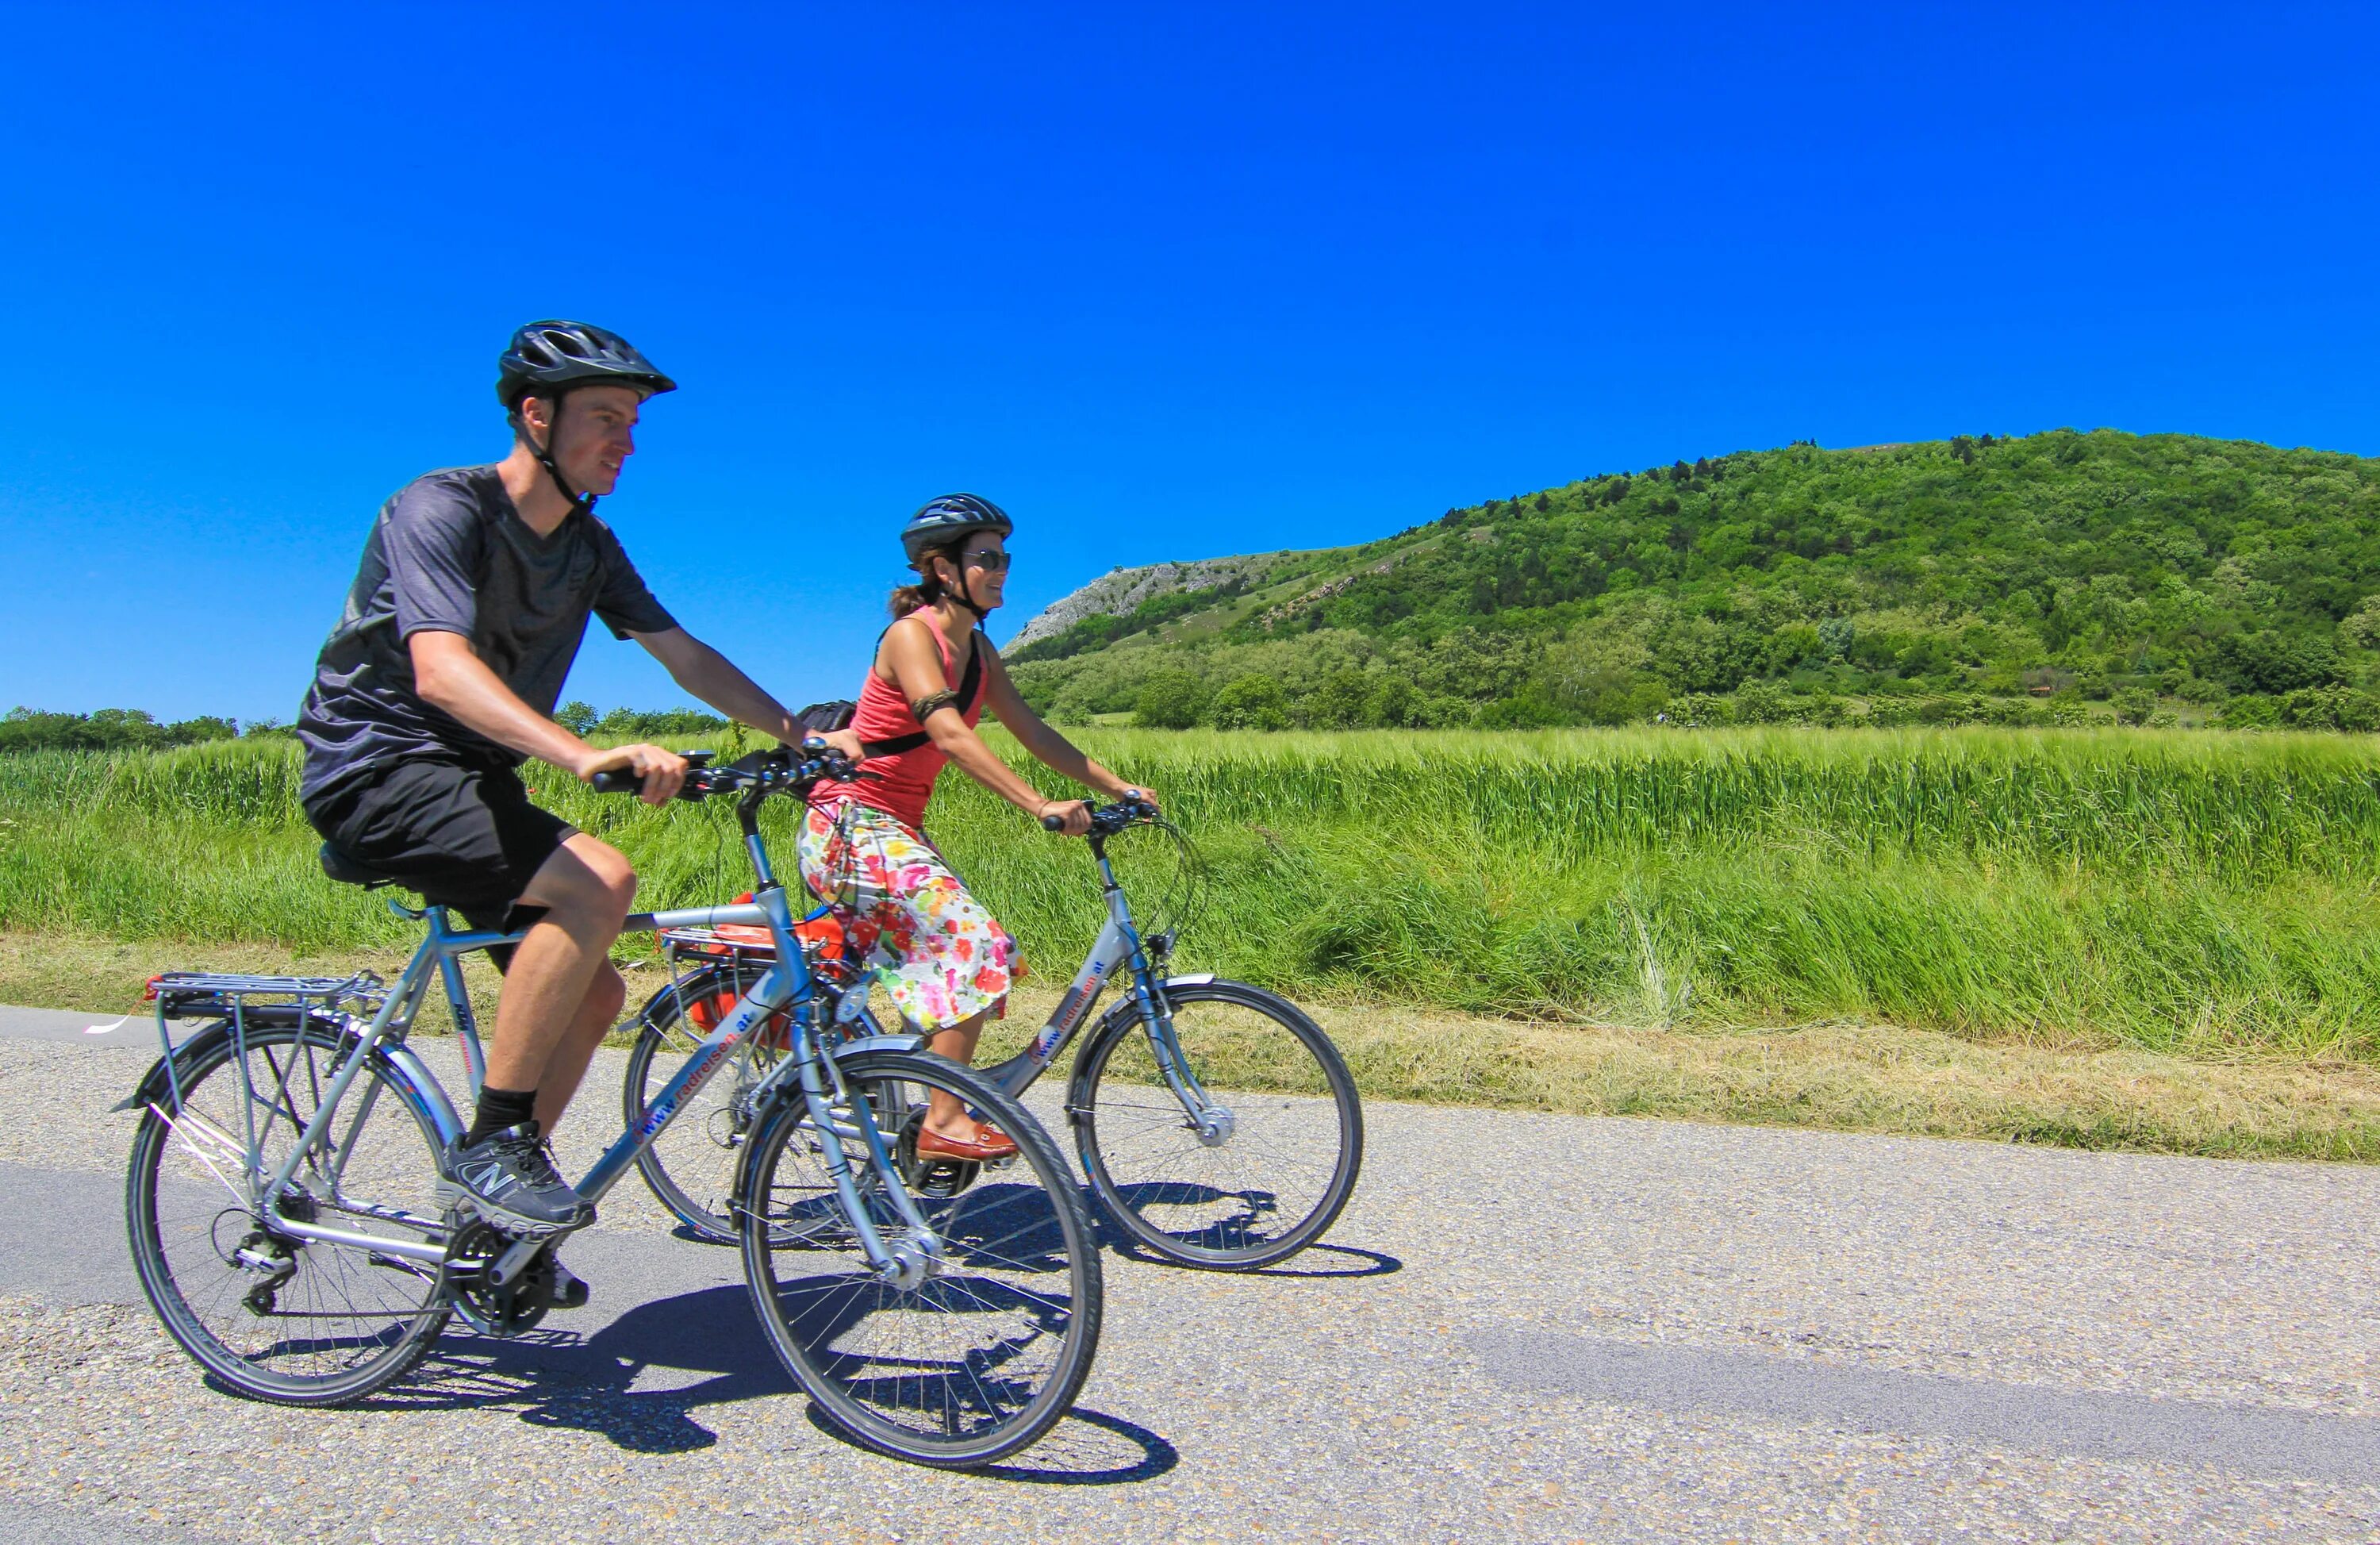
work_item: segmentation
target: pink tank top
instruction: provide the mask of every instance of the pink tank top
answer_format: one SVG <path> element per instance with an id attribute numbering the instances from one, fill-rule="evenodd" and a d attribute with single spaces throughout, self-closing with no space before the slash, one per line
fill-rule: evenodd
<path id="1" fill-rule="evenodd" d="M 892 815 L 914 830 L 922 830 L 925 811 L 948 755 L 929 740 L 913 748 L 867 759 L 857 779 L 849 783 L 821 782 L 813 788 L 808 802 L 824 809 L 849 799 Z M 872 666 L 865 676 L 850 727 L 865 743 L 890 740 L 924 732 L 897 685 L 885 681 Z M 947 681 L 955 691 L 960 684 L 951 650 L 939 629 L 929 625 Z M 980 722 L 986 692 L 979 679 L 972 700 L 959 704 L 965 723 L 973 727 Z M 990 642 L 978 632 L 972 637 L 974 650 L 988 650 Z"/>

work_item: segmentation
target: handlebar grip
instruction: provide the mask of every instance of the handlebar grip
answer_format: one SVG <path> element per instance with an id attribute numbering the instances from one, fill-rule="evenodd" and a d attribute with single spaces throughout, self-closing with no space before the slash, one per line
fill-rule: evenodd
<path id="1" fill-rule="evenodd" d="M 642 779 L 634 773 L 613 770 L 598 772 L 588 784 L 593 792 L 604 794 L 640 794 L 643 787 Z"/>
<path id="2" fill-rule="evenodd" d="M 1063 817 L 1052 815 L 1045 815 L 1040 818 L 1040 823 L 1047 832 L 1057 833 L 1063 832 L 1065 822 Z"/>

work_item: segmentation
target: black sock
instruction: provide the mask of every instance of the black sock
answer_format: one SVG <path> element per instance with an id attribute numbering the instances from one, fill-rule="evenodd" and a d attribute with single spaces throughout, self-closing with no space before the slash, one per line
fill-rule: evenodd
<path id="1" fill-rule="evenodd" d="M 533 1123 L 536 1090 L 509 1090 L 485 1086 L 479 1101 L 475 1119 L 462 1142 L 465 1148 L 475 1146 L 492 1134 L 514 1126 Z"/>

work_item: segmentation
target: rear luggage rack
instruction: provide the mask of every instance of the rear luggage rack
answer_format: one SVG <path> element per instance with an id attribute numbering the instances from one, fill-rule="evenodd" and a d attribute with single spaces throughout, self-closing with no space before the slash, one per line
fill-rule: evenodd
<path id="1" fill-rule="evenodd" d="M 385 996 L 385 986 L 376 973 L 365 971 L 339 979 L 169 971 L 151 979 L 143 995 L 154 1003 L 160 1022 L 169 1019 L 231 1017 L 260 1025 L 295 1024 L 304 1013 L 334 1014 L 342 1004 L 356 1004 L 373 1013 Z"/>

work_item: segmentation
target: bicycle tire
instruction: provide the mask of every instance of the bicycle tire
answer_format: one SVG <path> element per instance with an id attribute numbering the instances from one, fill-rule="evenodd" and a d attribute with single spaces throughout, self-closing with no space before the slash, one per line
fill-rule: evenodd
<path id="1" fill-rule="evenodd" d="M 281 1239 L 235 1192 L 225 1196 L 222 1167 L 245 1168 L 244 1147 L 213 1145 L 195 1118 L 204 1117 L 227 1133 L 241 1130 L 216 1118 L 252 1104 L 265 1106 L 259 1141 L 269 1172 L 277 1136 L 283 1155 L 358 1040 L 346 1030 L 328 1034 L 318 1025 L 251 1028 L 237 1039 L 226 1021 L 200 1029 L 176 1055 L 183 1103 L 165 1119 L 172 1094 L 159 1090 L 136 1132 L 128 1168 L 127 1213 L 131 1252 L 145 1294 L 170 1336 L 218 1380 L 252 1398 L 287 1405 L 322 1406 L 354 1403 L 402 1377 L 428 1353 L 452 1312 L 434 1269 L 350 1247 Z M 375 1056 L 348 1089 L 341 1109 L 357 1113 L 331 1129 L 349 1150 L 335 1186 L 317 1163 L 301 1166 L 275 1210 L 300 1206 L 353 1232 L 426 1241 L 431 1227 L 411 1229 L 358 1210 L 359 1201 L 434 1221 L 441 1144 L 425 1098 L 394 1064 Z M 243 1312 L 260 1324 L 351 1319 L 378 1329 L 308 1354 L 312 1336 L 292 1343 L 283 1331 L 261 1343 L 235 1335 Z M 287 1094 L 243 1093 L 236 1062 L 263 1063 Z M 382 1307 L 346 1314 L 317 1306 L 376 1284 Z M 266 1273 L 235 1263 L 241 1249 L 259 1259 L 285 1259 L 289 1269 L 268 1293 Z M 303 1307 L 284 1308 L 293 1290 Z"/>
<path id="2" fill-rule="evenodd" d="M 948 1267 L 911 1290 L 882 1283 L 870 1272 L 841 1201 L 825 1182 L 806 1101 L 789 1092 L 748 1152 L 741 1223 L 747 1277 L 756 1312 L 778 1356 L 831 1423 L 863 1445 L 926 1466 L 975 1469 L 1027 1447 L 1069 1412 L 1094 1359 L 1104 1309 L 1099 1247 L 1077 1185 L 1053 1140 L 1020 1105 L 973 1070 L 931 1053 L 880 1051 L 842 1058 L 843 1075 L 852 1090 L 947 1089 L 1018 1143 L 1018 1156 L 954 1196 L 917 1195 L 915 1204 L 952 1252 Z M 871 1220 L 887 1224 L 900 1216 L 871 1171 L 865 1190 Z"/>
<path id="3" fill-rule="evenodd" d="M 1338 1220 L 1360 1175 L 1364 1139 L 1360 1099 L 1345 1062 L 1322 1028 L 1289 1001 L 1254 986 L 1220 979 L 1167 984 L 1178 1041 L 1196 1080 L 1234 1113 L 1235 1129 L 1218 1144 L 1201 1142 L 1182 1105 L 1157 1071 L 1136 1004 L 1127 1002 L 1110 1011 L 1086 1043 L 1070 1082 L 1069 1110 L 1085 1174 L 1103 1212 L 1138 1246 L 1176 1264 L 1209 1270 L 1248 1271 L 1277 1263 L 1312 1244 Z"/>
<path id="4" fill-rule="evenodd" d="M 733 1197 L 751 1125 L 739 1113 L 743 1097 L 782 1053 L 763 1049 L 757 1035 L 740 1045 L 730 1066 L 722 1068 L 637 1156 L 638 1170 L 654 1197 L 695 1236 L 710 1244 L 735 1245 L 740 1236 Z M 638 1016 L 638 1033 L 624 1071 L 623 1105 L 627 1130 L 636 1131 L 646 1117 L 650 1095 L 658 1094 L 710 1031 L 684 1023 L 685 1005 L 703 1002 L 723 991 L 740 997 L 766 969 L 722 965 L 709 967 L 655 993 Z"/>

